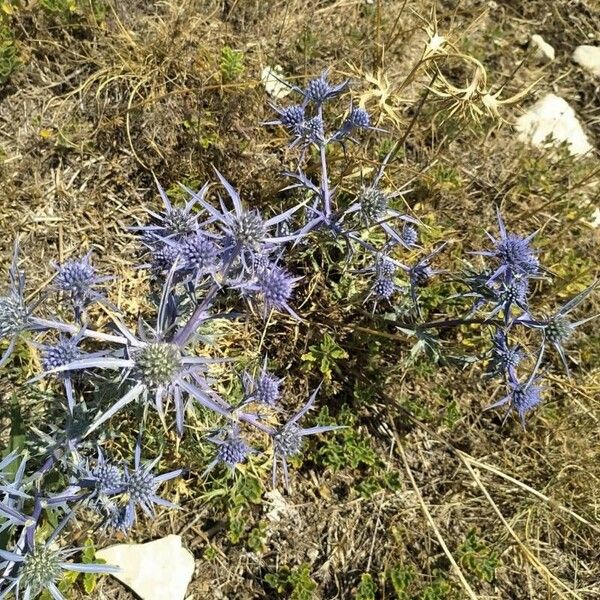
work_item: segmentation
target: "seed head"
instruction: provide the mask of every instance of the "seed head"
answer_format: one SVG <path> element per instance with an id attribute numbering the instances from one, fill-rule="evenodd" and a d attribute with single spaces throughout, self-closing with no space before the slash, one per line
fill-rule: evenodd
<path id="1" fill-rule="evenodd" d="M 563 317 L 555 317 L 547 322 L 544 329 L 544 333 L 547 340 L 555 344 L 560 344 L 572 334 L 573 330 L 568 320 Z"/>
<path id="2" fill-rule="evenodd" d="M 149 344 L 143 348 L 137 351 L 134 357 L 135 363 L 135 369 L 139 377 L 146 386 L 150 389 L 169 386 L 181 368 L 181 355 L 178 347 L 173 344 L 161 342 L 156 342 Z"/>
<path id="3" fill-rule="evenodd" d="M 26 555 L 19 572 L 20 586 L 23 590 L 29 588 L 31 597 L 35 597 L 58 579 L 61 574 L 61 558 L 58 552 L 47 547 L 40 545 Z"/>
<path id="4" fill-rule="evenodd" d="M 288 423 L 276 433 L 273 436 L 273 440 L 275 452 L 284 457 L 288 457 L 296 455 L 301 452 L 302 444 L 302 437 L 300 427 L 294 423 Z"/>
<path id="5" fill-rule="evenodd" d="M 380 190 L 374 187 L 364 187 L 359 196 L 358 201 L 360 205 L 360 209 L 363 216 L 368 223 L 380 220 L 384 217 L 388 209 L 388 204 L 389 200 L 387 195 Z"/>
<path id="6" fill-rule="evenodd" d="M 13 336 L 23 330 L 27 324 L 29 314 L 26 307 L 19 298 L 11 296 L 0 297 L 0 339 Z"/>
<path id="7" fill-rule="evenodd" d="M 247 211 L 236 221 L 234 231 L 236 242 L 245 249 L 258 250 L 265 235 L 265 228 L 263 220 L 257 211 Z"/>

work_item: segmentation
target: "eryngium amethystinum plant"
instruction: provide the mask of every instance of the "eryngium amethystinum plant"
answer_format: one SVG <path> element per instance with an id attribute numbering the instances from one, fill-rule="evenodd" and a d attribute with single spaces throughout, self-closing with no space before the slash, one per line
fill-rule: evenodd
<path id="1" fill-rule="evenodd" d="M 18 343 L 28 342 L 40 351 L 42 372 L 30 381 L 54 380 L 64 392 L 64 421 L 48 424 L 53 434 L 40 433 L 35 464 L 24 453 L 12 452 L 0 461 L 0 532 L 9 532 L 9 549 L 0 551 L 0 599 L 12 594 L 31 599 L 46 589 L 54 598 L 62 598 L 57 586 L 63 571 L 113 572 L 112 566 L 71 563 L 76 550 L 56 547 L 58 535 L 82 508 L 96 515 L 102 527 L 128 533 L 141 512 L 151 519 L 157 506 L 169 508 L 168 481 L 183 474 L 182 467 L 162 474 L 157 468 L 160 459 L 142 462 L 143 430 L 154 413 L 166 431 L 173 424 L 180 439 L 195 408 L 211 413 L 217 423 L 207 437 L 215 451 L 204 473 L 223 468 L 233 472 L 257 454 L 271 456 L 273 486 L 280 468 L 286 488 L 289 484 L 288 460 L 302 453 L 305 437 L 334 430 L 336 426 L 300 426 L 317 397 L 318 387 L 300 410 L 287 417 L 283 379 L 263 360 L 260 367 L 242 372 L 243 399 L 235 401 L 225 397 L 218 379 L 223 370 L 235 369 L 234 360 L 212 355 L 211 338 L 204 333 L 215 319 L 257 318 L 268 325 L 274 312 L 294 323 L 303 321 L 297 296 L 302 293 L 302 278 L 290 265 L 289 257 L 310 247 L 310 237 L 345 247 L 346 259 L 339 268 L 367 280 L 362 301 L 378 320 L 382 311 L 398 330 L 417 339 L 411 354 L 424 350 L 439 360 L 445 359 L 437 335 L 441 330 L 468 324 L 490 330 L 491 346 L 483 351 L 487 378 L 498 378 L 507 391 L 495 405 L 517 414 L 524 426 L 526 415 L 542 402 L 547 389 L 541 384 L 547 347 L 555 350 L 569 371 L 568 342 L 575 330 L 593 316 L 573 321 L 571 315 L 596 287 L 595 283 L 548 316 L 537 316 L 531 304 L 532 282 L 550 277 L 540 264 L 534 237 L 509 232 L 498 211 L 498 236 L 489 235 L 489 247 L 473 254 L 489 264 L 469 265 L 463 274 L 447 278 L 463 287 L 464 314 L 426 320 L 432 311 L 424 306 L 421 292 L 448 273 L 437 265 L 449 242 L 421 249 L 421 222 L 406 211 L 403 188 L 396 189 L 385 173 L 396 152 L 390 151 L 373 177 L 348 193 L 341 181 L 332 186 L 330 156 L 338 144 L 346 153 L 348 142 L 357 143 L 361 134 L 378 131 L 366 109 L 351 102 L 338 117 L 331 116 L 350 82 L 332 83 L 325 72 L 304 87 L 291 86 L 298 103 L 274 109 L 277 118 L 267 124 L 285 128 L 299 155 L 296 169 L 283 174 L 293 180 L 286 190 L 301 197 L 293 206 L 266 214 L 250 204 L 220 172 L 197 192 L 181 185 L 186 203 L 176 207 L 159 184 L 162 210 L 149 212 L 149 222 L 133 224 L 151 281 L 156 314 L 141 316 L 134 331 L 126 325 L 123 314 L 107 300 L 110 276 L 97 272 L 91 253 L 55 265 L 55 278 L 35 302 L 25 299 L 25 275 L 19 267 L 18 243 L 14 248 L 8 289 L 0 295 L 0 338 L 5 344 L 0 364 L 7 364 Z M 137 436 L 133 461 L 115 460 L 102 448 L 115 418 L 131 425 Z M 93 325 L 91 306 L 100 302 L 111 318 L 108 332 Z M 91 399 L 85 390 L 108 385 L 119 393 L 110 403 Z M 42 527 L 56 510 L 65 516 L 50 537 L 42 540 Z M 74 320 L 70 324 L 53 315 L 52 299 L 68 305 Z M 312 155 L 316 164 L 307 169 Z"/>

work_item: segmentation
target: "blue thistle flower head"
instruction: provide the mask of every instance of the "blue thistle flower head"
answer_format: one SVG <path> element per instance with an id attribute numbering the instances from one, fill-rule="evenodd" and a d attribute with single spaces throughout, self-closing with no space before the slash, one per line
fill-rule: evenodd
<path id="1" fill-rule="evenodd" d="M 512 380 L 516 380 L 516 371 L 524 356 L 522 347 L 518 345 L 510 345 L 506 332 L 502 330 L 498 330 L 492 337 L 492 345 L 487 374 L 491 376 L 499 375 Z"/>
<path id="2" fill-rule="evenodd" d="M 160 456 L 147 464 L 141 464 L 141 443 L 139 438 L 135 449 L 134 469 L 128 470 L 126 467 L 123 478 L 124 488 L 129 500 L 130 510 L 135 514 L 135 508 L 139 506 L 148 516 L 154 516 L 154 506 L 158 505 L 172 508 L 176 507 L 172 503 L 160 497 L 156 493 L 160 485 L 166 481 L 177 477 L 182 473 L 182 469 L 178 469 L 161 475 L 155 476 L 153 470 L 160 459 Z"/>
<path id="3" fill-rule="evenodd" d="M 65 571 L 69 571 L 85 573 L 117 573 L 119 568 L 109 565 L 91 563 L 85 564 L 70 562 L 70 558 L 78 549 L 57 548 L 54 541 L 73 513 L 69 513 L 57 527 L 44 543 L 26 541 L 25 545 L 19 547 L 14 551 L 0 550 L 0 559 L 5 561 L 2 565 L 7 575 L 0 580 L 0 597 L 7 597 L 12 590 L 18 598 L 35 598 L 44 591 L 48 591 L 55 600 L 65 600 L 57 585 L 63 577 Z"/>
<path id="4" fill-rule="evenodd" d="M 157 187 L 164 206 L 162 212 L 148 211 L 150 218 L 150 223 L 146 225 L 130 228 L 142 234 L 148 245 L 160 244 L 161 240 L 168 239 L 176 241 L 193 234 L 198 228 L 197 216 L 194 210 L 198 200 L 204 198 L 208 189 L 207 184 L 182 207 L 173 206 L 164 189 L 156 182 Z"/>
<path id="5" fill-rule="evenodd" d="M 125 487 L 124 472 L 119 466 L 106 459 L 99 447 L 98 454 L 94 464 L 92 464 L 88 461 L 79 467 L 79 474 L 78 481 L 81 486 L 93 490 L 93 498 L 98 498 L 104 507 L 108 507 L 107 498 L 122 493 Z"/>
<path id="6" fill-rule="evenodd" d="M 340 426 L 318 426 L 306 428 L 302 428 L 298 423 L 299 421 L 313 405 L 317 394 L 320 388 L 320 385 L 311 395 L 307 402 L 296 414 L 280 427 L 271 433 L 274 454 L 272 475 L 274 487 L 276 485 L 277 475 L 277 464 L 281 461 L 284 477 L 286 489 L 289 485 L 287 459 L 297 455 L 301 452 L 303 444 L 304 437 L 329 431 L 340 429 Z"/>
<path id="7" fill-rule="evenodd" d="M 347 121 L 351 126 L 359 128 L 370 128 L 370 117 L 367 111 L 363 108 L 359 107 L 354 107 L 351 111 L 348 117 Z"/>
<path id="8" fill-rule="evenodd" d="M 416 246 L 418 242 L 418 232 L 416 228 L 412 225 L 407 223 L 403 227 L 400 233 L 400 236 L 406 247 L 410 248 Z"/>
<path id="9" fill-rule="evenodd" d="M 79 339 L 77 337 L 69 338 L 62 336 L 56 345 L 50 345 L 42 347 L 42 366 L 45 371 L 49 371 L 66 365 L 80 358 L 82 353 L 78 346 Z M 71 375 L 67 370 L 56 374 L 60 378 L 64 378 Z"/>
<path id="10" fill-rule="evenodd" d="M 300 278 L 293 278 L 286 269 L 274 263 L 272 263 L 260 271 L 257 275 L 255 284 L 248 286 L 248 289 L 254 291 L 263 302 L 266 313 L 272 309 L 288 312 L 294 318 L 299 319 L 298 315 L 292 309 L 289 304 L 295 284 Z"/>
<path id="11" fill-rule="evenodd" d="M 316 78 L 310 81 L 303 92 L 306 100 L 313 102 L 318 106 L 342 93 L 348 86 L 348 82 L 347 80 L 341 84 L 333 85 L 328 81 L 328 71 L 325 70 Z"/>
<path id="12" fill-rule="evenodd" d="M 267 360 L 266 357 L 263 366 L 259 373 L 254 377 L 249 372 L 244 372 L 242 380 L 245 394 L 244 402 L 257 402 L 265 406 L 276 407 L 280 401 L 281 395 L 280 387 L 283 380 L 270 373 L 267 369 Z"/>
<path id="13" fill-rule="evenodd" d="M 181 244 L 181 254 L 184 269 L 191 270 L 196 278 L 214 272 L 217 268 L 220 258 L 220 249 L 215 242 L 202 233 L 196 233 L 196 234 L 184 239 Z"/>
<path id="14" fill-rule="evenodd" d="M 299 143 L 306 145 L 313 143 L 314 144 L 319 144 L 324 142 L 325 130 L 325 126 L 322 117 L 318 115 L 304 121 L 296 126 L 295 131 L 297 137 L 295 141 L 292 145 L 295 145 Z"/>
<path id="15" fill-rule="evenodd" d="M 170 243 L 164 243 L 155 246 L 151 249 L 150 268 L 153 273 L 157 276 L 169 272 L 178 258 L 181 252 L 181 248 L 178 244 Z"/>
<path id="16" fill-rule="evenodd" d="M 504 421 L 508 416 L 513 411 L 517 413 L 525 430 L 525 415 L 541 403 L 541 397 L 542 389 L 537 384 L 537 380 L 531 378 L 525 384 L 513 379 L 509 380 L 510 392 L 500 400 L 488 408 L 494 408 L 508 404 L 508 409 Z"/>
<path id="17" fill-rule="evenodd" d="M 237 466 L 246 461 L 249 455 L 254 452 L 253 448 L 241 437 L 239 429 L 235 424 L 213 436 L 208 439 L 217 445 L 217 456 L 207 468 L 205 474 L 212 470 L 217 464 L 225 464 L 229 469 L 234 470 Z"/>
<path id="18" fill-rule="evenodd" d="M 398 267 L 394 261 L 387 256 L 383 255 L 379 255 L 377 259 L 374 271 L 376 272 L 379 277 L 384 278 L 391 278 L 397 273 Z"/>
<path id="19" fill-rule="evenodd" d="M 525 237 L 507 232 L 501 215 L 498 210 L 498 221 L 500 236 L 497 240 L 488 234 L 494 245 L 494 249 L 490 251 L 475 252 L 480 255 L 494 258 L 499 265 L 489 279 L 490 283 L 501 276 L 508 282 L 515 277 L 527 278 L 539 275 L 540 271 L 539 258 L 530 243 L 535 234 Z"/>
<path id="20" fill-rule="evenodd" d="M 25 275 L 18 269 L 18 239 L 14 245 L 12 262 L 9 271 L 9 288 L 5 295 L 0 295 L 0 340 L 9 339 L 9 346 L 0 357 L 0 367 L 4 366 L 12 354 L 20 335 L 32 327 L 31 313 L 35 307 L 28 307 L 24 299 Z"/>
<path id="21" fill-rule="evenodd" d="M 380 220 L 385 217 L 389 207 L 389 196 L 384 192 L 378 188 L 373 186 L 366 186 L 362 188 L 357 200 L 360 208 L 361 215 L 367 224 L 371 224 Z"/>
<path id="22" fill-rule="evenodd" d="M 305 119 L 305 108 L 300 105 L 293 105 L 282 109 L 278 110 L 280 123 L 295 133 L 298 133 L 300 127 Z"/>
<path id="23" fill-rule="evenodd" d="M 66 295 L 73 304 L 77 318 L 79 318 L 84 308 L 91 303 L 98 301 L 107 304 L 108 302 L 104 296 L 95 289 L 101 284 L 111 279 L 111 277 L 102 276 L 98 276 L 95 269 L 91 263 L 91 252 L 80 259 L 75 259 L 67 261 L 61 265 L 55 265 L 57 273 L 53 281 L 54 288 Z"/>
<path id="24" fill-rule="evenodd" d="M 393 294 L 396 288 L 394 281 L 388 277 L 378 277 L 374 282 L 371 289 L 370 294 L 374 297 L 376 301 L 389 300 Z"/>

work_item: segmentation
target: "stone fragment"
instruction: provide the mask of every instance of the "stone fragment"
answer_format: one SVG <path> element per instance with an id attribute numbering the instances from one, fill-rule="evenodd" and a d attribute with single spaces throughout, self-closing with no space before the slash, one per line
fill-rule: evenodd
<path id="1" fill-rule="evenodd" d="M 142 544 L 118 544 L 103 549 L 96 552 L 96 556 L 104 560 L 109 564 L 119 566 L 121 570 L 113 576 L 130 588 L 143 600 L 184 600 L 188 586 L 193 575 L 195 566 L 193 555 L 186 549 L 182 545 L 181 537 L 177 535 L 169 535 L 161 539 Z"/>
<path id="2" fill-rule="evenodd" d="M 573 61 L 580 65 L 583 68 L 591 73 L 596 77 L 600 77 L 600 46 L 580 45 L 575 50 L 572 56 Z"/>
<path id="3" fill-rule="evenodd" d="M 518 118 L 515 126 L 518 133 L 519 140 L 540 147 L 547 147 L 563 142 L 567 142 L 571 154 L 578 155 L 586 154 L 593 149 L 573 109 L 564 99 L 552 94 L 547 94 Z"/>
<path id="4" fill-rule="evenodd" d="M 531 47 L 535 49 L 535 53 L 534 54 L 537 59 L 546 62 L 552 62 L 555 58 L 555 51 L 553 47 L 545 41 L 541 35 L 537 34 L 531 36 L 530 43 Z"/>

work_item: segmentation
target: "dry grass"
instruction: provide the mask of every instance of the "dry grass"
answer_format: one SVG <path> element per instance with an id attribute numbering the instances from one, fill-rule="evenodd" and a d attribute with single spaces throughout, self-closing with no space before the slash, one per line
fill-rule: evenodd
<path id="1" fill-rule="evenodd" d="M 600 119 L 596 83 L 568 61 L 571 50 L 597 28 L 592 0 L 565 2 L 377 0 L 371 6 L 362 0 L 103 2 L 105 16 L 93 12 L 87 0 L 80 0 L 77 14 L 50 14 L 40 1 L 15 8 L 10 18 L 22 63 L 0 90 L 0 199 L 1 257 L 6 265 L 15 234 L 20 234 L 32 292 L 51 277 L 50 263 L 92 248 L 100 268 L 117 276 L 110 292 L 132 319 L 148 309 L 146 276 L 135 269 L 137 245 L 125 229 L 157 204 L 153 175 L 167 188 L 180 180 L 195 185 L 211 177 L 211 164 L 219 167 L 257 205 L 270 208 L 285 181 L 277 174 L 292 163 L 281 135 L 260 125 L 271 114 L 259 76 L 263 66 L 278 64 L 298 82 L 330 65 L 337 76 L 353 76 L 355 98 L 374 112 L 399 151 L 386 176 L 391 187 L 408 187 L 407 206 L 427 224 L 429 240 L 452 239 L 446 266 L 454 266 L 463 252 L 480 246 L 499 204 L 519 232 L 538 229 L 543 262 L 556 274 L 555 289 L 540 284 L 536 298 L 547 309 L 597 278 L 600 235 L 584 223 L 599 204 L 598 162 L 593 157 L 584 162 L 535 152 L 516 143 L 508 123 L 538 94 L 553 90 L 572 102 L 596 146 L 600 145 Z M 265 581 L 266 574 L 306 564 L 319 589 L 311 595 L 329 600 L 355 598 L 362 573 L 371 573 L 379 588 L 375 598 L 591 599 L 600 597 L 600 378 L 598 333 L 590 323 L 573 354 L 580 366 L 572 381 L 554 369 L 546 405 L 533 416 L 527 433 L 481 409 L 501 391 L 481 380 L 478 367 L 462 372 L 452 368 L 406 367 L 407 341 L 392 328 L 379 328 L 342 299 L 333 310 L 331 284 L 323 271 L 307 273 L 301 303 L 307 324 L 278 321 L 267 331 L 254 319 L 235 326 L 223 337 L 227 349 L 253 354 L 259 346 L 270 348 L 288 374 L 293 401 L 310 387 L 298 357 L 328 329 L 351 356 L 320 398 L 334 416 L 344 403 L 353 403 L 356 432 L 377 457 L 377 467 L 323 469 L 316 443 L 301 469 L 294 470 L 294 491 L 288 496 L 270 495 L 244 509 L 246 535 L 236 544 L 229 539 L 231 515 L 227 498 L 208 499 L 216 489 L 232 490 L 232 482 L 200 480 L 206 452 L 199 443 L 207 424 L 200 419 L 183 444 L 165 455 L 165 464 L 192 459 L 190 479 L 168 490 L 184 509 L 142 524 L 132 537 L 141 541 L 178 531 L 198 561 L 190 592 L 197 598 L 294 598 L 291 586 L 279 595 Z M 346 174 L 340 187 L 350 190 L 381 148 L 373 138 L 359 160 L 337 161 Z M 484 547 L 476 560 L 498 556 L 493 578 L 488 582 L 466 557 L 463 543 L 472 529 Z M 542 68 L 527 51 L 526 43 L 532 33 L 541 33 L 557 50 L 557 61 Z M 221 50 L 226 45 L 243 53 L 244 72 L 229 82 L 223 75 Z M 400 484 L 380 487 L 370 495 L 357 490 L 360 483 L 393 474 Z M 115 581 L 100 581 L 97 598 L 131 598 Z M 394 569 L 413 574 L 404 597 L 392 587 L 390 574 Z M 263 548 L 249 548 L 247 532 L 265 524 Z M 20 389 L 18 372 L 1 384 L 5 397 Z M 356 402 L 357 389 L 371 386 L 378 382 L 369 402 Z M 499 115 L 490 115 L 483 98 L 497 92 Z M 436 34 L 448 40 L 442 52 Z M 262 478 L 264 465 L 253 466 Z M 73 535 L 85 538 L 84 526 Z"/>

